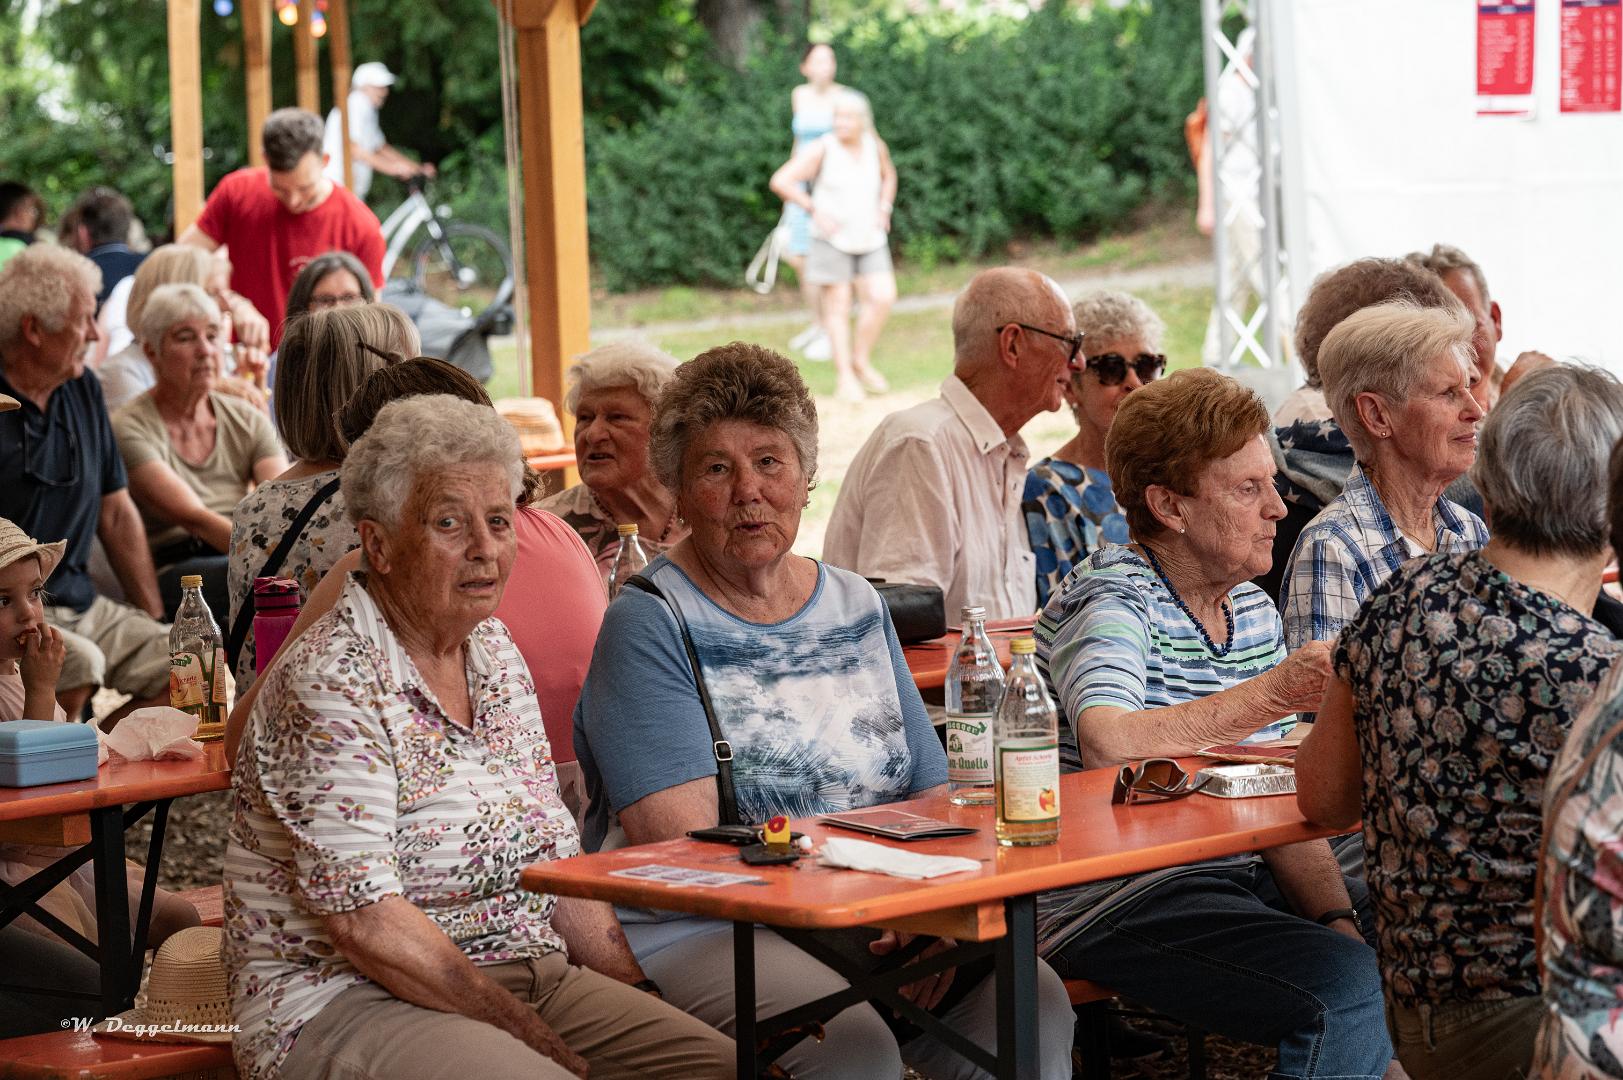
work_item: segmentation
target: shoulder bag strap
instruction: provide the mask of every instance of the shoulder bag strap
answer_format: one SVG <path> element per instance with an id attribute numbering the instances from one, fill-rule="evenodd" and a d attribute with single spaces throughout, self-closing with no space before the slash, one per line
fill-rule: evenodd
<path id="1" fill-rule="evenodd" d="M 340 478 L 335 477 L 314 493 L 292 521 L 255 577 L 275 576 L 315 512 L 340 488 Z M 244 643 L 253 615 L 251 577 L 249 594 L 233 621 L 227 644 L 227 660 L 234 668 Z"/>
<path id="2" fill-rule="evenodd" d="M 677 623 L 712 738 L 712 748 L 717 768 L 717 784 L 721 824 L 741 824 L 732 770 L 733 750 L 721 728 L 703 676 L 699 659 L 685 620 L 679 611 L 650 579 L 639 574 L 628 578 L 626 583 L 663 601 L 670 609 Z"/>

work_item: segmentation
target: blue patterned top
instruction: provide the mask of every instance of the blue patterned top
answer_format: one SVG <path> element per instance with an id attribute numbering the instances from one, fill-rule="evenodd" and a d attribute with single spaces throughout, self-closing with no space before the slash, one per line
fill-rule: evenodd
<path id="1" fill-rule="evenodd" d="M 1620 865 L 1619 837 L 1623 835 L 1623 665 L 1615 665 L 1575 721 L 1545 786 L 1542 932 L 1545 1013 L 1536 1044 L 1531 1076 L 1561 1080 L 1588 1080 L 1623 1077 L 1623 1021 L 1618 989 L 1623 983 L 1623 869 Z"/>
<path id="2" fill-rule="evenodd" d="M 858 576 L 822 563 L 812 599 L 789 619 L 766 625 L 743 621 L 715 604 L 670 560 L 661 556 L 644 572 L 680 612 L 689 629 L 722 731 L 733 746 L 733 778 L 741 818 L 757 823 L 779 813 L 798 818 L 896 801 L 946 781 L 946 758 L 904 660 L 886 608 L 871 585 Z M 629 587 L 620 593 L 607 612 L 576 713 L 576 747 L 591 799 L 584 833 L 591 850 L 620 843 L 614 813 L 656 792 L 717 773 L 712 740 L 671 606 L 650 594 Z"/>
<path id="3" fill-rule="evenodd" d="M 1036 557 L 1038 605 L 1045 605 L 1074 567 L 1091 553 L 1105 544 L 1126 544 L 1130 540 L 1127 520 L 1115 499 L 1109 477 L 1104 471 L 1050 457 L 1038 461 L 1028 472 L 1021 501 L 1031 547 Z"/>
<path id="4" fill-rule="evenodd" d="M 1540 992 L 1533 937 L 1533 903 L 1545 779 L 1574 719 L 1622 646 L 1589 618 L 1551 596 L 1509 578 L 1477 553 L 1419 558 L 1390 575 L 1342 632 L 1333 653 L 1336 674 L 1353 688 L 1353 724 L 1361 757 L 1366 871 L 1376 915 L 1377 953 L 1387 993 L 1405 1007 L 1535 996 Z"/>

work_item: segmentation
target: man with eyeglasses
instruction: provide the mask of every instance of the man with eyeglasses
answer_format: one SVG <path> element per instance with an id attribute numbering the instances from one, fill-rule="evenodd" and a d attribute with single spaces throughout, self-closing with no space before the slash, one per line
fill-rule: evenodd
<path id="1" fill-rule="evenodd" d="M 1069 303 L 1055 282 L 1035 271 L 1002 267 L 977 274 L 958 299 L 953 312 L 954 370 L 942 385 L 939 397 L 886 417 L 856 455 L 843 482 L 826 534 L 824 557 L 829 563 L 870 577 L 939 586 L 951 618 L 966 604 L 984 606 L 992 619 L 1030 617 L 1037 609 L 1034 556 L 1027 541 L 1020 504 L 1030 453 L 1018 431 L 1039 412 L 1060 409 L 1071 374 L 1080 360 L 1081 339 Z"/>
<path id="2" fill-rule="evenodd" d="M 223 178 L 212 192 L 198 220 L 180 235 L 179 241 L 212 250 L 228 247 L 233 269 L 230 288 L 248 298 L 270 323 L 270 349 L 279 344 L 289 292 L 296 276 L 306 263 L 328 251 L 347 251 L 359 258 L 376 287 L 383 285 L 382 262 L 385 247 L 378 219 L 363 201 L 325 175 L 324 128 L 321 119 L 308 111 L 288 107 L 271 113 L 261 131 L 266 167 L 240 169 Z"/>
<path id="3" fill-rule="evenodd" d="M 85 358 L 100 336 L 93 316 L 102 274 L 91 260 L 62 248 L 41 243 L 14 257 L 0 272 L 0 393 L 18 400 L 20 408 L 0 413 L 0 514 L 32 536 L 67 541 L 66 553 L 47 583 L 46 620 L 62 631 L 69 654 L 58 683 L 58 701 L 69 716 L 78 716 L 95 687 L 109 685 L 135 698 L 110 719 L 135 708 L 167 702 L 169 669 L 168 626 L 160 621 L 162 606 L 144 528 L 127 488 L 127 478 L 96 375 L 86 369 Z M 98 594 L 88 569 L 93 541 L 98 537 L 130 603 L 120 603 Z"/>

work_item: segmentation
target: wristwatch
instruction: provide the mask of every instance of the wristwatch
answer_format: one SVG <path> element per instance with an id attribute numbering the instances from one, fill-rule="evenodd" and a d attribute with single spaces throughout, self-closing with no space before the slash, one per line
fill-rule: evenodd
<path id="1" fill-rule="evenodd" d="M 1343 919 L 1350 919 L 1361 935 L 1363 930 L 1360 918 L 1356 909 L 1348 907 L 1332 909 L 1321 914 L 1316 920 L 1318 924 L 1326 926 Z"/>

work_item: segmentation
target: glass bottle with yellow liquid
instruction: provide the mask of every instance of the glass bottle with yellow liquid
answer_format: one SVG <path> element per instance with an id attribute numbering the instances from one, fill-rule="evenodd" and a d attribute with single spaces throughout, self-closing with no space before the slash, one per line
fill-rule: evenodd
<path id="1" fill-rule="evenodd" d="M 993 724 L 996 801 L 996 835 L 1000 846 L 1031 846 L 1055 843 L 1060 829 L 1058 727 L 1057 711 L 1036 665 L 1034 638 L 1022 637 L 1011 642 L 1012 661 Z"/>
<path id="2" fill-rule="evenodd" d="M 169 644 L 171 659 L 169 694 L 171 707 L 198 717 L 199 724 L 195 737 L 201 740 L 223 737 L 229 703 L 231 678 L 225 657 L 222 634 L 203 597 L 201 575 L 182 575 L 182 599 L 171 630 Z"/>

